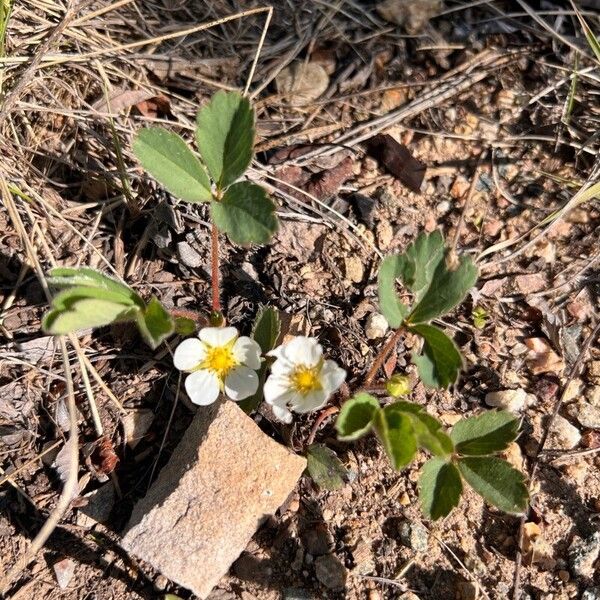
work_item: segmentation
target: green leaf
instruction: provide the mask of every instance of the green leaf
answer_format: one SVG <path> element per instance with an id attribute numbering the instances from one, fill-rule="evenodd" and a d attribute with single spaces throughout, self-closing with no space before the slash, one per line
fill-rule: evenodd
<path id="1" fill-rule="evenodd" d="M 188 337 L 196 333 L 197 327 L 196 322 L 192 319 L 185 317 L 181 316 L 177 316 L 175 319 L 175 332 L 179 335 L 183 336 Z"/>
<path id="2" fill-rule="evenodd" d="M 458 460 L 458 467 L 463 477 L 475 491 L 479 494 L 489 503 L 505 512 L 513 514 L 522 514 L 526 509 L 528 501 L 528 492 L 523 474 L 514 468 L 508 463 L 500 458 L 487 456 L 483 457 L 465 457 Z"/>
<path id="3" fill-rule="evenodd" d="M 345 402 L 341 409 L 335 425 L 338 434 L 338 438 L 343 441 L 353 441 L 365 435 L 370 431 L 376 416 L 380 410 L 380 405 L 376 398 L 366 393 L 362 392 L 357 394 L 352 398 Z"/>
<path id="4" fill-rule="evenodd" d="M 144 339 L 153 350 L 175 331 L 175 324 L 173 319 L 169 312 L 163 307 L 156 297 L 152 297 L 148 303 L 144 311 L 139 313 L 137 323 L 141 334 Z"/>
<path id="5" fill-rule="evenodd" d="M 432 458 L 424 464 L 419 480 L 419 493 L 423 511 L 430 519 L 435 520 L 446 516 L 458 505 L 462 491 L 462 481 L 458 470 L 455 465 L 440 458 Z"/>
<path id="6" fill-rule="evenodd" d="M 423 355 L 412 354 L 412 359 L 418 369 L 420 378 L 427 387 L 447 388 L 456 382 L 460 371 L 463 365 L 462 356 L 454 343 L 445 333 L 435 326 L 426 324 L 411 326 L 411 330 L 424 337 Z"/>
<path id="7" fill-rule="evenodd" d="M 134 303 L 142 307 L 144 306 L 143 301 L 137 293 L 132 290 L 129 286 L 114 278 L 94 269 L 86 267 L 75 268 L 63 267 L 57 267 L 49 271 L 48 276 L 48 281 L 51 286 L 60 288 L 67 287 L 89 287 L 105 289 L 120 295 L 128 299 L 129 303 Z"/>
<path id="8" fill-rule="evenodd" d="M 417 442 L 410 416 L 400 411 L 395 410 L 391 410 L 387 407 L 376 413 L 374 424 L 375 429 L 384 446 L 394 468 L 398 470 L 410 463 L 416 454 L 417 446 Z"/>
<path id="9" fill-rule="evenodd" d="M 441 260 L 432 276 L 431 283 L 407 319 L 412 323 L 421 323 L 428 322 L 448 312 L 463 300 L 476 281 L 478 275 L 477 268 L 470 257 L 462 256 L 457 270 L 450 270 L 446 264 L 445 260 Z"/>
<path id="10" fill-rule="evenodd" d="M 408 307 L 399 300 L 396 290 L 396 280 L 400 275 L 401 256 L 389 256 L 384 259 L 381 265 L 378 278 L 378 289 L 380 310 L 392 328 L 398 328 L 402 323 L 408 312 Z"/>
<path id="11" fill-rule="evenodd" d="M 448 435 L 443 431 L 441 423 L 436 419 L 425 411 L 422 406 L 409 402 L 399 401 L 388 406 L 385 410 L 392 411 L 398 411 L 406 413 L 412 421 L 413 429 L 417 442 L 418 446 L 423 447 L 436 456 L 446 457 L 452 454 L 454 450 L 454 444 Z"/>
<path id="12" fill-rule="evenodd" d="M 345 484 L 345 478 L 347 475 L 347 470 L 334 452 L 323 444 L 313 444 L 307 448 L 307 469 L 310 475 L 317 485 L 323 489 L 330 490 L 336 490 L 342 488 Z"/>
<path id="13" fill-rule="evenodd" d="M 281 322 L 278 311 L 270 307 L 265 307 L 258 313 L 253 326 L 252 337 L 260 346 L 263 353 L 267 353 L 276 347 L 281 331 Z"/>
<path id="14" fill-rule="evenodd" d="M 210 182 L 205 169 L 180 136 L 161 127 L 153 127 L 140 130 L 133 141 L 133 151 L 144 168 L 173 195 L 188 202 L 203 202 L 210 201 L 212 197 Z"/>
<path id="15" fill-rule="evenodd" d="M 409 245 L 405 252 L 398 257 L 399 261 L 398 270 L 404 285 L 415 295 L 414 302 L 418 303 L 427 290 L 431 283 L 437 268 L 443 260 L 444 254 L 444 241 L 442 235 L 438 230 L 429 234 L 421 233 L 413 243 Z"/>
<path id="16" fill-rule="evenodd" d="M 64 300 L 62 305 L 49 311 L 42 320 L 42 328 L 45 333 L 52 335 L 64 335 L 78 330 L 105 326 L 118 321 L 134 320 L 136 314 L 140 309 L 135 306 L 129 306 L 110 300 L 80 296 Z"/>
<path id="17" fill-rule="evenodd" d="M 222 200 L 211 204 L 212 217 L 219 230 L 226 232 L 232 241 L 239 244 L 258 243 L 262 244 L 268 242 L 277 229 L 277 219 L 274 205 L 262 187 L 248 182 L 239 182 L 228 188 Z"/>
<path id="18" fill-rule="evenodd" d="M 508 446 L 512 442 L 518 437 L 520 420 L 508 411 L 488 411 L 477 416 L 463 419 L 455 424 L 450 435 L 456 447 L 457 452 L 464 455 L 487 455 L 505 450 Z"/>
<path id="19" fill-rule="evenodd" d="M 209 103 L 198 112 L 196 136 L 201 155 L 219 189 L 224 189 L 238 179 L 245 171 L 250 164 L 253 155 L 254 131 L 254 112 L 248 100 L 236 92 L 219 91 L 212 98 Z"/>

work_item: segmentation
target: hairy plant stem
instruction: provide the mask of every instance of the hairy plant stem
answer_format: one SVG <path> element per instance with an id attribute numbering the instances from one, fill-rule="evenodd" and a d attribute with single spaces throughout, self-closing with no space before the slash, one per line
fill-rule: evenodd
<path id="1" fill-rule="evenodd" d="M 218 230 L 213 222 L 211 233 L 211 275 L 212 297 L 212 308 L 213 312 L 220 313 L 221 311 L 220 294 L 220 273 L 219 250 L 219 237 Z"/>
<path id="2" fill-rule="evenodd" d="M 361 387 L 366 387 L 371 385 L 377 373 L 389 355 L 395 347 L 403 331 L 403 327 L 400 327 L 395 330 L 393 334 L 385 344 L 376 357 L 372 365 L 365 378 Z"/>

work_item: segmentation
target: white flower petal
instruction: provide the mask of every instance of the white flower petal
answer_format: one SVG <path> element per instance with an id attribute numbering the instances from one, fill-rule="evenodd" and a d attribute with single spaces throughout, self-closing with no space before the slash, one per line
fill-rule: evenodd
<path id="1" fill-rule="evenodd" d="M 301 336 L 297 336 L 285 345 L 282 350 L 282 356 L 292 363 L 296 365 L 314 366 L 318 364 L 322 356 L 322 348 L 316 338 Z"/>
<path id="2" fill-rule="evenodd" d="M 173 362 L 176 369 L 183 371 L 191 371 L 200 365 L 204 360 L 206 353 L 205 345 L 197 338 L 188 338 L 181 342 L 175 350 L 173 357 Z"/>
<path id="3" fill-rule="evenodd" d="M 238 330 L 234 327 L 208 327 L 202 329 L 199 333 L 199 338 L 204 342 L 214 347 L 220 347 L 226 345 L 238 336 Z"/>
<path id="4" fill-rule="evenodd" d="M 346 371 L 338 366 L 336 362 L 332 360 L 326 360 L 323 365 L 320 375 L 321 384 L 326 391 L 330 394 L 337 390 L 343 383 L 346 377 Z"/>
<path id="5" fill-rule="evenodd" d="M 296 365 L 283 357 L 276 360 L 271 366 L 271 373 L 279 377 L 289 377 L 293 372 L 296 368 Z"/>
<path id="6" fill-rule="evenodd" d="M 261 349 L 258 343 L 254 340 L 246 336 L 242 336 L 237 339 L 232 349 L 234 357 L 241 363 L 252 369 L 257 370 L 261 367 Z"/>
<path id="7" fill-rule="evenodd" d="M 211 404 L 218 398 L 220 391 L 220 385 L 218 377 L 214 372 L 205 369 L 201 369 L 194 372 L 187 377 L 185 381 L 185 388 L 188 395 L 193 403 L 199 405 L 203 406 Z"/>
<path id="8" fill-rule="evenodd" d="M 324 390 L 314 390 L 303 396 L 299 395 L 298 400 L 293 404 L 291 404 L 291 408 L 296 412 L 301 413 L 307 413 L 319 409 L 326 403 L 329 396 L 328 392 Z"/>
<path id="9" fill-rule="evenodd" d="M 243 365 L 233 368 L 226 377 L 224 382 L 225 392 L 228 397 L 235 401 L 239 401 L 251 396 L 257 391 L 259 382 L 257 373 L 252 369 Z"/>
<path id="10" fill-rule="evenodd" d="M 263 389 L 264 398 L 267 403 L 274 405 L 276 404 L 281 406 L 285 404 L 294 393 L 291 389 L 289 379 L 278 377 L 274 375 L 270 375 L 265 382 Z"/>
<path id="11" fill-rule="evenodd" d="M 279 420 L 283 422 L 288 424 L 292 422 L 292 414 L 287 408 L 283 407 L 276 406 L 272 406 L 272 410 L 275 417 Z"/>

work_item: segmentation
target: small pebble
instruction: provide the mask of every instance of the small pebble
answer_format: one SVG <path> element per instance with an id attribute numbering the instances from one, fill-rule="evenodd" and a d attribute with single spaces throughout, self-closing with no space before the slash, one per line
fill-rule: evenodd
<path id="1" fill-rule="evenodd" d="M 404 521 L 400 526 L 400 539 L 404 545 L 418 552 L 425 552 L 428 548 L 429 536 L 429 532 L 421 523 L 417 522 Z"/>
<path id="2" fill-rule="evenodd" d="M 579 538 L 575 538 L 568 550 L 569 565 L 573 574 L 578 577 L 589 578 L 593 577 L 595 571 L 594 564 L 600 554 L 600 531 L 597 531 L 589 537 L 584 539 Z"/>
<path id="3" fill-rule="evenodd" d="M 372 313 L 367 316 L 365 327 L 365 332 L 367 339 L 373 340 L 382 338 L 387 333 L 389 326 L 386 317 L 379 313 Z"/>
<path id="4" fill-rule="evenodd" d="M 527 404 L 528 396 L 527 392 L 521 388 L 511 390 L 500 390 L 486 394 L 485 398 L 485 402 L 488 406 L 495 407 L 507 410 L 511 412 L 517 413 L 523 410 Z"/>
<path id="5" fill-rule="evenodd" d="M 589 588 L 584 591 L 581 597 L 581 600 L 600 600 L 600 587 L 595 587 L 593 588 Z"/>
<path id="6" fill-rule="evenodd" d="M 581 401 L 571 405 L 568 408 L 569 415 L 576 419 L 583 427 L 596 430 L 600 429 L 600 408 L 596 407 L 589 403 L 584 401 Z"/>
<path id="7" fill-rule="evenodd" d="M 575 448 L 579 443 L 581 439 L 581 435 L 578 429 L 570 423 L 565 418 L 560 415 L 556 415 L 552 429 L 549 434 L 546 445 L 548 449 L 554 449 L 569 450 Z M 550 418 L 546 418 L 546 423 Z"/>
<path id="8" fill-rule="evenodd" d="M 345 587 L 348 573 L 346 568 L 336 556 L 331 554 L 318 557 L 315 561 L 315 571 L 317 579 L 326 587 L 332 590 L 341 590 Z"/>

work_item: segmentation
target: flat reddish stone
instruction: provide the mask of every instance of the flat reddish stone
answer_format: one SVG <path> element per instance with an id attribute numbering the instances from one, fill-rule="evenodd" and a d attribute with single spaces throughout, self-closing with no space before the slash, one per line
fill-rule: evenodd
<path id="1" fill-rule="evenodd" d="M 145 497 L 136 504 L 121 543 L 127 551 L 150 564 L 168 578 L 188 589 L 201 598 L 205 598 L 244 549 L 265 517 L 274 513 L 293 490 L 307 462 L 270 438 L 232 401 L 220 401 L 212 406 L 200 409 L 170 459 Z"/>

